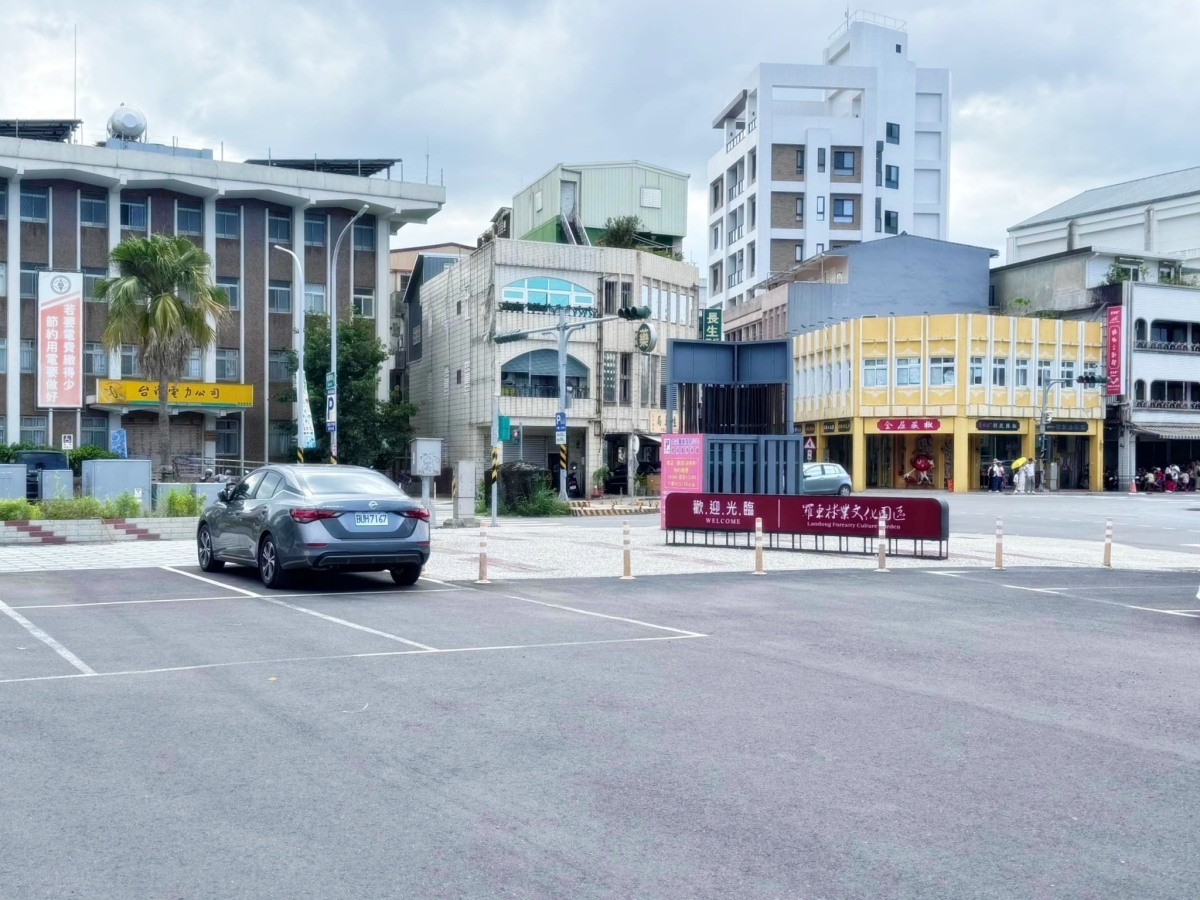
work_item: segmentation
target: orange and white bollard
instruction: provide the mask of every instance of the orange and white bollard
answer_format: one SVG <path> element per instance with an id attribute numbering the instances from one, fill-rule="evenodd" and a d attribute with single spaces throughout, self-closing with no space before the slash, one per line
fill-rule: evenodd
<path id="1" fill-rule="evenodd" d="M 881 515 L 879 519 L 877 544 L 878 550 L 878 564 L 875 572 L 880 573 L 887 573 L 886 549 L 887 537 L 887 529 L 885 517 Z"/>
<path id="2" fill-rule="evenodd" d="M 1129 494 L 1137 494 L 1137 478 L 1136 476 L 1131 479 Z"/>
<path id="3" fill-rule="evenodd" d="M 631 573 L 631 559 L 630 536 L 629 524 L 628 520 L 623 520 L 623 573 L 619 580 L 632 580 L 634 576 Z"/>
<path id="4" fill-rule="evenodd" d="M 762 522 L 762 518 L 755 518 L 755 568 L 752 575 L 766 575 L 763 565 L 763 543 Z"/>
<path id="5" fill-rule="evenodd" d="M 487 537 L 487 523 L 481 523 L 480 528 L 479 559 L 479 572 L 476 584 L 491 584 L 488 578 L 487 563 L 487 554 L 488 550 Z"/>
<path id="6" fill-rule="evenodd" d="M 1003 570 L 1003 523 L 1002 516 L 998 516 L 996 520 L 996 532 L 995 561 L 994 570 Z"/>
<path id="7" fill-rule="evenodd" d="M 1108 518 L 1106 521 L 1105 542 L 1102 566 L 1106 568 L 1112 568 L 1112 546 L 1113 524 L 1112 518 Z"/>

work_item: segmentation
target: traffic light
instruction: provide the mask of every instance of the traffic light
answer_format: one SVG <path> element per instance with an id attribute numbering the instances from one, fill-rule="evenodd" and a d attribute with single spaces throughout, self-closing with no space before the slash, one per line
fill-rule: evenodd
<path id="1" fill-rule="evenodd" d="M 629 320 L 635 320 L 648 319 L 652 312 L 648 306 L 628 306 L 619 308 L 617 312 L 618 317 Z"/>
<path id="2" fill-rule="evenodd" d="M 527 335 L 523 332 L 510 332 L 508 333 L 497 334 L 493 336 L 493 343 L 500 344 L 523 340 Z"/>
<path id="3" fill-rule="evenodd" d="M 1076 379 L 1076 383 L 1084 385 L 1099 385 L 1106 384 L 1107 380 L 1106 376 L 1098 374 L 1081 374 Z"/>

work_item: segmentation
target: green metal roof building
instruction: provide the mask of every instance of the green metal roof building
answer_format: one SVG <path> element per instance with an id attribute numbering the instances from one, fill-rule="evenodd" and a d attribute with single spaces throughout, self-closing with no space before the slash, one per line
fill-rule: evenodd
<path id="1" fill-rule="evenodd" d="M 576 164 L 557 164 L 549 172 L 514 196 L 512 234 L 522 240 L 587 245 L 598 243 L 609 217 L 637 216 L 640 221 L 639 240 L 647 244 L 680 252 L 686 232 L 689 175 L 638 161 Z"/>

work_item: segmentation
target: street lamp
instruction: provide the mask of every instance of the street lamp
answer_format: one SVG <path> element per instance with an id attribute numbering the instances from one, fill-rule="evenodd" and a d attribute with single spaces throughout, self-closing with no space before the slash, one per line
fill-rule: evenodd
<path id="1" fill-rule="evenodd" d="M 337 404 L 337 319 L 336 296 L 336 276 L 337 260 L 342 241 L 355 222 L 368 211 L 369 206 L 365 203 L 342 230 L 338 237 L 329 261 L 328 281 L 330 288 L 330 316 L 331 352 L 330 370 L 332 386 L 330 392 L 333 399 L 333 406 L 336 411 Z M 337 464 L 337 423 L 335 418 L 332 428 L 327 427 L 330 433 L 330 456 L 332 464 Z"/>
<path id="2" fill-rule="evenodd" d="M 303 406 L 307 401 L 304 379 L 304 358 L 306 311 L 301 305 L 298 349 L 297 353 L 296 398 L 297 458 L 300 463 L 304 462 L 304 446 L 302 422 Z M 275 243 L 273 249 L 284 253 L 291 257 L 293 263 L 294 281 L 300 293 L 300 301 L 303 305 L 304 295 L 303 273 L 299 257 L 291 250 Z"/>

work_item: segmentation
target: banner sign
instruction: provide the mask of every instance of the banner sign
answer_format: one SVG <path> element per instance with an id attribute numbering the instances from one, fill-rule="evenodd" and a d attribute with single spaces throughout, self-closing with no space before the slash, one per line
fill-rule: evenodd
<path id="1" fill-rule="evenodd" d="M 79 408 L 83 407 L 82 358 L 80 339 L 82 291 L 82 272 L 46 272 L 38 272 L 37 329 L 37 407 L 50 409 Z"/>
<path id="2" fill-rule="evenodd" d="M 168 386 L 168 406 L 235 408 L 249 408 L 253 406 L 254 385 L 233 383 L 171 382 Z M 159 389 L 158 382 L 125 379 L 121 380 L 97 379 L 96 404 L 122 406 L 157 406 Z"/>
<path id="3" fill-rule="evenodd" d="M 849 499 L 795 495 L 676 494 L 663 498 L 664 526 L 667 530 L 754 532 L 756 518 L 761 518 L 765 533 L 867 537 L 877 536 L 880 518 L 885 519 L 888 538 L 940 541 L 949 540 L 949 506 L 941 498 L 861 498 Z"/>
<path id="4" fill-rule="evenodd" d="M 300 447 L 307 450 L 316 448 L 316 438 L 314 421 L 305 377 L 301 376 L 297 379 L 300 386 L 301 421 L 300 426 Z"/>
<path id="5" fill-rule="evenodd" d="M 723 337 L 722 323 L 723 315 L 723 310 L 718 307 L 705 309 L 701 313 L 701 339 L 708 341 L 722 341 Z"/>
<path id="6" fill-rule="evenodd" d="M 1122 358 L 1123 354 L 1123 306 L 1109 306 L 1107 312 L 1106 333 L 1106 352 L 1107 376 L 1106 395 L 1120 395 L 1124 393 L 1123 386 Z"/>
<path id="7" fill-rule="evenodd" d="M 682 494 L 693 494 L 703 491 L 703 463 L 704 435 L 663 435 L 660 450 L 660 503 L 665 503 L 666 498 L 673 493 Z M 660 506 L 660 527 L 666 527 L 662 511 L 666 506 Z"/>
<path id="8" fill-rule="evenodd" d="M 1087 433 L 1089 430 L 1089 422 L 1080 420 L 1051 420 L 1046 426 L 1046 432 L 1067 433 Z"/>
<path id="9" fill-rule="evenodd" d="M 1020 424 L 1019 420 L 998 419 L 980 419 L 975 422 L 976 431 L 983 432 L 1020 432 Z"/>
<path id="10" fill-rule="evenodd" d="M 936 431 L 941 427 L 940 419 L 879 419 L 877 423 L 878 431 L 883 432 L 931 432 Z"/>

